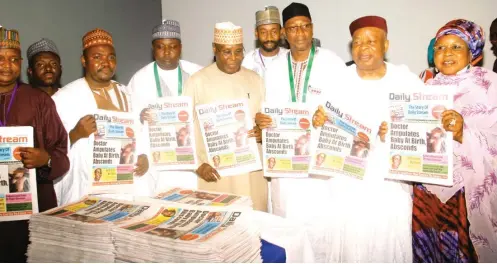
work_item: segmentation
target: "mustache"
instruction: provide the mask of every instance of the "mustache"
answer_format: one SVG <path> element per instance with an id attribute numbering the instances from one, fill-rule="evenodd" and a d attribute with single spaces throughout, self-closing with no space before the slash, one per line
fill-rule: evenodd
<path id="1" fill-rule="evenodd" d="M 267 45 L 265 44 L 273 43 L 276 47 L 278 45 L 279 41 L 267 40 L 269 41 L 261 42 L 262 45 Z"/>
<path id="2" fill-rule="evenodd" d="M 114 71 L 109 67 L 102 67 L 98 69 L 97 68 L 97 72 L 100 72 L 106 69 L 111 70 L 109 71 Z"/>
<path id="3" fill-rule="evenodd" d="M 261 42 L 261 46 L 260 47 L 264 50 L 268 52 L 270 52 L 276 50 L 279 46 L 279 42 L 277 41 L 271 41 L 273 40 L 269 41 Z M 266 47 L 266 43 L 267 45 L 268 43 L 272 43 L 274 44 L 273 47 Z"/>
<path id="4" fill-rule="evenodd" d="M 51 72 L 46 72 L 44 73 L 37 78 L 41 78 L 48 77 L 46 76 L 50 74 L 52 75 L 52 79 L 54 79 L 59 80 L 61 77 L 61 73 Z"/>

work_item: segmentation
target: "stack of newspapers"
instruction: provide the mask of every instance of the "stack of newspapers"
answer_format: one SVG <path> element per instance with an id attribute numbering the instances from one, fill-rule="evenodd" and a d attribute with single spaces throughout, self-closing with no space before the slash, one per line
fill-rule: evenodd
<path id="1" fill-rule="evenodd" d="M 238 211 L 202 206 L 191 206 L 164 202 L 161 207 L 154 216 L 143 221 L 114 226 L 112 232 L 115 240 L 116 262 L 247 262 L 258 263 L 262 262 L 260 254 L 261 243 L 258 229 L 253 225 L 251 220 L 252 210 L 242 210 Z"/>
<path id="2" fill-rule="evenodd" d="M 164 201 L 177 203 L 184 204 L 202 206 L 231 206 L 229 207 L 237 206 L 252 207 L 252 199 L 248 196 L 243 196 L 232 194 L 226 193 L 212 192 L 200 190 L 187 189 L 179 188 L 171 188 L 159 192 L 152 198 Z M 143 200 L 151 202 L 149 198 Z M 136 199 L 142 200 L 143 198 L 139 197 Z"/>
<path id="3" fill-rule="evenodd" d="M 115 261 L 114 247 L 112 235 L 112 226 L 134 220 L 143 220 L 153 215 L 151 206 L 125 201 L 119 201 L 105 198 L 93 197 L 86 197 L 76 203 L 56 208 L 46 212 L 32 216 L 29 223 L 31 245 L 30 243 L 27 254 L 29 262 L 102 262 L 106 263 Z"/>
<path id="4" fill-rule="evenodd" d="M 259 229 L 252 221 L 253 209 L 244 206 L 236 207 L 200 206 L 163 201 L 159 199 L 150 199 L 151 202 L 122 200 L 92 196 L 88 196 L 75 203 L 53 209 L 44 213 L 33 215 L 30 221 L 30 244 L 27 252 L 28 262 L 200 262 L 262 262 L 260 252 L 261 247 Z"/>

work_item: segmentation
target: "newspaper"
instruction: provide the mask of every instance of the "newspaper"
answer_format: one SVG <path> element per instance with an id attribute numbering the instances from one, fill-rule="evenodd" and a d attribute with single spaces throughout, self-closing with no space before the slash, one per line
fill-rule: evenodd
<path id="1" fill-rule="evenodd" d="M 316 143 L 311 162 L 310 174 L 329 176 L 347 176 L 362 180 L 364 178 L 368 163 L 369 154 L 374 148 L 371 142 L 372 137 L 372 128 L 365 125 L 363 121 L 339 108 L 336 104 L 327 100 L 324 106 L 328 119 L 322 127 L 318 129 L 319 138 Z"/>
<path id="2" fill-rule="evenodd" d="M 30 243 L 27 254 L 29 262 L 46 262 L 50 263 L 61 262 L 109 263 L 115 261 L 115 249 L 112 229 L 113 225 L 131 223 L 148 219 L 162 207 L 144 203 L 138 203 L 88 196 L 76 202 L 69 205 L 59 207 L 40 214 L 36 214 L 32 216 L 29 223 L 30 237 Z"/>
<path id="3" fill-rule="evenodd" d="M 71 220 L 86 223 L 93 223 L 91 224 L 110 222 L 115 224 L 127 221 L 137 217 L 143 216 L 151 206 L 147 204 L 143 204 L 127 201 L 123 201 L 106 198 L 95 197 L 91 196 L 86 196 L 79 201 L 68 205 L 59 207 L 42 213 L 42 215 Z"/>
<path id="4" fill-rule="evenodd" d="M 451 91 L 456 90 L 449 87 L 439 87 L 433 86 L 423 92 L 389 93 L 391 122 L 390 124 L 388 140 L 390 144 L 390 168 L 388 178 L 402 180 L 426 183 L 449 186 L 453 186 L 453 147 L 452 133 L 445 131 L 441 122 L 442 114 L 445 110 L 453 109 L 453 96 Z"/>
<path id="5" fill-rule="evenodd" d="M 5 221 L 24 220 L 29 219 L 32 214 L 38 213 L 37 189 L 36 174 L 35 169 L 27 170 L 21 161 L 21 154 L 18 147 L 33 147 L 33 127 L 0 127 L 0 222 Z"/>
<path id="6" fill-rule="evenodd" d="M 232 176 L 262 169 L 258 147 L 255 138 L 248 138 L 247 134 L 249 130 L 253 129 L 252 115 L 249 110 L 247 100 L 233 100 L 210 104 L 200 105 L 196 106 L 196 110 L 204 143 L 207 153 L 209 163 L 218 171 L 221 176 Z"/>
<path id="7" fill-rule="evenodd" d="M 181 188 L 172 188 L 172 189 L 162 192 L 155 196 L 155 199 L 161 199 L 159 200 L 167 201 L 184 204 L 204 206 L 218 206 L 241 205 L 251 206 L 252 205 L 250 197 L 246 196 L 241 196 L 233 194 L 221 193 L 210 192 L 198 190 L 185 189 Z"/>
<path id="8" fill-rule="evenodd" d="M 193 112 L 192 99 L 189 97 L 163 97 L 146 107 L 151 110 L 154 119 L 154 123 L 149 123 L 148 132 L 150 143 L 150 150 L 151 164 L 158 170 L 193 170 L 197 168 L 197 162 L 195 146 L 195 138 L 193 135 Z"/>
<path id="9" fill-rule="evenodd" d="M 237 219 L 242 213 L 238 212 L 214 211 L 198 209 L 191 209 L 176 207 L 163 207 L 151 218 L 140 222 L 127 225 L 121 225 L 120 228 L 140 233 L 144 233 L 156 236 L 163 237 L 185 241 L 205 242 L 215 235 L 221 232 L 230 226 L 234 224 Z"/>
<path id="10" fill-rule="evenodd" d="M 275 177 L 307 177 L 308 173 L 310 158 L 309 148 L 311 144 L 311 130 L 310 130 L 312 115 L 305 104 L 294 103 L 280 104 L 263 103 L 262 112 L 267 115 L 271 116 L 273 122 L 273 126 L 264 130 L 262 135 L 264 172 L 264 176 Z"/>
<path id="11" fill-rule="evenodd" d="M 95 137 L 92 156 L 91 175 L 91 193 L 131 193 L 133 189 L 133 172 L 136 159 L 135 121 L 130 113 L 115 112 L 100 110 L 94 115 L 97 125 L 97 130 Z"/>
<path id="12" fill-rule="evenodd" d="M 240 210 L 236 209 L 205 207 L 182 205 L 154 199 L 152 203 L 123 201 L 92 196 L 88 196 L 73 204 L 62 206 L 40 214 L 33 215 L 30 221 L 30 243 L 27 254 L 29 262 L 105 262 L 171 262 L 175 263 L 220 262 L 261 262 L 259 228 L 251 223 L 251 209 Z"/>
<path id="13" fill-rule="evenodd" d="M 225 207 L 221 208 L 176 204 L 155 199 L 155 204 L 163 205 L 154 216 L 142 221 L 117 225 L 112 228 L 112 233 L 115 240 L 116 260 L 127 262 L 170 262 L 175 263 L 222 262 L 226 263 L 261 262 L 260 251 L 261 245 L 259 228 L 251 222 L 252 210 L 247 208 L 238 209 Z"/>

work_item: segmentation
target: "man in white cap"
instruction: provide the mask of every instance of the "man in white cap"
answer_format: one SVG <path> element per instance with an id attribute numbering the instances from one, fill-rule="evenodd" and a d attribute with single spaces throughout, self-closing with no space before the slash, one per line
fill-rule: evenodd
<path id="1" fill-rule="evenodd" d="M 152 121 L 149 109 L 146 108 L 148 104 L 159 98 L 167 96 L 183 96 L 184 85 L 191 75 L 199 71 L 202 67 L 194 63 L 180 59 L 182 50 L 180 25 L 178 21 L 172 20 L 165 20 L 160 24 L 153 28 L 152 33 L 152 45 L 154 60 L 134 74 L 127 87 L 127 91 L 131 95 L 133 108 L 134 112 L 140 116 L 140 122 Z M 186 188 L 197 188 L 197 177 L 194 172 L 184 171 L 151 171 L 153 175 L 148 187 L 150 195 L 170 186 Z"/>
<path id="2" fill-rule="evenodd" d="M 60 81 L 62 73 L 62 67 L 58 49 L 53 41 L 49 39 L 43 38 L 29 46 L 27 51 L 28 65 L 27 71 L 30 83 L 33 88 L 37 88 L 45 92 L 51 96 L 57 92 L 61 86 Z"/>
<path id="3" fill-rule="evenodd" d="M 247 99 L 251 113 L 258 112 L 264 99 L 264 86 L 263 79 L 254 72 L 241 66 L 244 57 L 242 28 L 236 26 L 230 22 L 216 24 L 214 35 L 213 51 L 216 58 L 216 62 L 199 71 L 188 80 L 185 86 L 185 95 L 192 97 L 195 105 L 208 104 L 220 101 Z M 198 158 L 201 164 L 197 170 L 197 174 L 200 178 L 198 183 L 201 190 L 224 192 L 250 196 L 253 202 L 254 210 L 267 211 L 267 183 L 261 171 L 221 178 L 216 170 L 208 163 L 206 150 L 204 146 L 198 119 L 195 114 L 195 130 Z M 247 133 L 253 137 L 257 131 L 251 130 Z M 261 130 L 257 130 L 258 136 Z"/>
<path id="4" fill-rule="evenodd" d="M 246 54 L 242 64 L 243 67 L 250 69 L 258 73 L 263 79 L 267 67 L 276 57 L 282 54 L 286 54 L 288 50 L 279 46 L 281 35 L 281 23 L 279 11 L 275 6 L 268 6 L 264 10 L 256 12 L 256 23 L 255 36 L 260 47 Z"/>

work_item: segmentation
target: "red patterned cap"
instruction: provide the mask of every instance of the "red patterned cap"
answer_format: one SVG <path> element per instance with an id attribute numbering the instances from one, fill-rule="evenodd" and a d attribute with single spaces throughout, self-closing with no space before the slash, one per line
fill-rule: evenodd
<path id="1" fill-rule="evenodd" d="M 83 44 L 83 50 L 84 50 L 90 47 L 100 45 L 107 45 L 114 46 L 113 44 L 113 40 L 111 34 L 104 30 L 99 28 L 97 28 L 91 31 L 90 31 L 84 35 L 82 40 Z"/>

